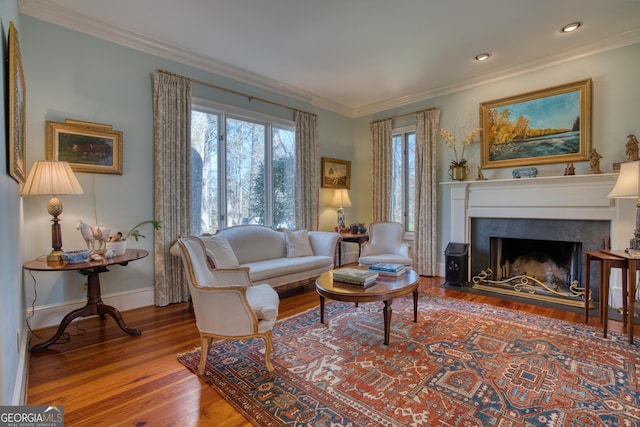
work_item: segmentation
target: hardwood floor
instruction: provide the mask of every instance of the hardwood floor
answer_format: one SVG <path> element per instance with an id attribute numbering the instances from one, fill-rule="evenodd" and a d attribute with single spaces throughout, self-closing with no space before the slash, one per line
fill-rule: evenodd
<path id="1" fill-rule="evenodd" d="M 248 422 L 216 392 L 178 362 L 176 356 L 200 345 L 193 315 L 187 302 L 160 308 L 151 306 L 124 312 L 123 316 L 128 326 L 143 330 L 141 337 L 132 337 L 123 333 L 111 318 L 101 322 L 97 317 L 83 319 L 67 328 L 70 335 L 70 342 L 50 346 L 48 350 L 31 354 L 27 405 L 64 405 L 65 426 L 111 425 L 126 426 L 184 426 L 205 425 L 228 426 L 250 426 Z M 440 287 L 444 279 L 422 277 L 419 292 L 430 295 L 445 296 L 514 309 L 573 322 L 583 323 L 583 314 L 509 301 Z M 318 297 L 313 287 L 307 287 L 301 292 L 296 290 L 281 295 L 280 318 L 287 317 L 318 305 Z M 56 327 L 36 331 L 39 337 L 32 337 L 32 344 L 45 340 L 54 334 Z M 609 321 L 609 331 L 622 331 L 621 322 Z M 598 317 L 590 317 L 589 324 L 598 326 Z M 640 328 L 636 326 L 635 334 L 640 336 Z"/>

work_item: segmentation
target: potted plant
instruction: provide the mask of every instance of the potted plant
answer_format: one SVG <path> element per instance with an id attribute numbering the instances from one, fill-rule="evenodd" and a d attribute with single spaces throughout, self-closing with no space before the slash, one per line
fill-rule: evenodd
<path id="1" fill-rule="evenodd" d="M 161 222 L 154 220 L 146 220 L 135 225 L 125 234 L 119 232 L 109 237 L 109 240 L 106 244 L 106 252 L 112 249 L 115 251 L 115 255 L 123 255 L 127 248 L 127 238 L 133 238 L 137 241 L 141 238 L 145 238 L 146 236 L 140 233 L 140 227 L 150 223 L 155 231 L 161 228 Z"/>
<path id="2" fill-rule="evenodd" d="M 453 151 L 453 155 L 449 169 L 449 175 L 451 179 L 461 181 L 465 180 L 469 172 L 468 164 L 464 156 L 465 147 L 470 144 L 481 130 L 481 128 L 477 128 L 473 129 L 467 134 L 462 142 L 460 154 L 458 152 L 455 137 L 446 128 L 440 128 L 440 135 L 447 146 Z"/>

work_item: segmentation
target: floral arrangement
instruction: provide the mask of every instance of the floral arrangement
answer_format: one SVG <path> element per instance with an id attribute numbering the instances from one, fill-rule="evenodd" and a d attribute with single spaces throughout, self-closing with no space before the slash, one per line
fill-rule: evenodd
<path id="1" fill-rule="evenodd" d="M 482 128 L 474 128 L 467 134 L 462 142 L 462 147 L 460 153 L 458 153 L 455 137 L 445 128 L 440 128 L 440 134 L 447 146 L 453 150 L 453 158 L 451 162 L 452 166 L 462 166 L 466 165 L 467 161 L 464 156 L 465 147 L 471 143 L 480 132 Z"/>

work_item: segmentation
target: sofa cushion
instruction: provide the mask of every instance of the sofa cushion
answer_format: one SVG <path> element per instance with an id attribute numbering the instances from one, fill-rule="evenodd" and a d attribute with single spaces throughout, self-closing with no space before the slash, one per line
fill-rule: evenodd
<path id="1" fill-rule="evenodd" d="M 213 235 L 204 235 L 200 237 L 204 244 L 207 252 L 207 255 L 213 263 L 213 268 L 226 268 L 239 267 L 239 262 L 225 235 L 220 233 Z"/>
<path id="2" fill-rule="evenodd" d="M 314 255 L 309 238 L 309 234 L 307 230 L 291 230 L 285 229 L 284 233 L 287 252 L 287 257 L 294 258 L 292 257 L 312 256 Z"/>
<path id="3" fill-rule="evenodd" d="M 250 267 L 250 275 L 251 279 L 254 283 L 262 281 L 267 282 L 269 278 L 282 276 L 295 273 L 308 271 L 332 265 L 333 261 L 332 257 L 320 256 L 310 256 L 308 257 L 284 258 L 269 260 L 259 261 L 248 264 L 242 264 L 241 267 Z"/>
<path id="4" fill-rule="evenodd" d="M 261 225 L 240 225 L 227 228 L 219 231 L 226 236 L 237 258 L 241 265 L 253 262 L 271 259 L 276 259 L 286 257 L 286 247 L 283 233 Z"/>

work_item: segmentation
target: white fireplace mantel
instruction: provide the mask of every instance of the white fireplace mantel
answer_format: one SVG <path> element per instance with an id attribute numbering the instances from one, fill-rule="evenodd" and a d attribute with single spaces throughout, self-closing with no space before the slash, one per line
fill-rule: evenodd
<path id="1" fill-rule="evenodd" d="M 450 193 L 450 241 L 470 243 L 470 226 L 472 218 L 516 218 L 539 219 L 593 220 L 611 220 L 611 244 L 614 249 L 622 249 L 626 248 L 635 228 L 635 200 L 609 199 L 607 196 L 615 184 L 618 174 L 614 173 L 597 174 L 475 181 L 448 182 L 440 183 L 444 188 L 448 188 Z M 620 299 L 620 295 L 611 295 L 613 302 Z M 616 279 L 612 277 L 612 288 L 616 288 Z"/>

